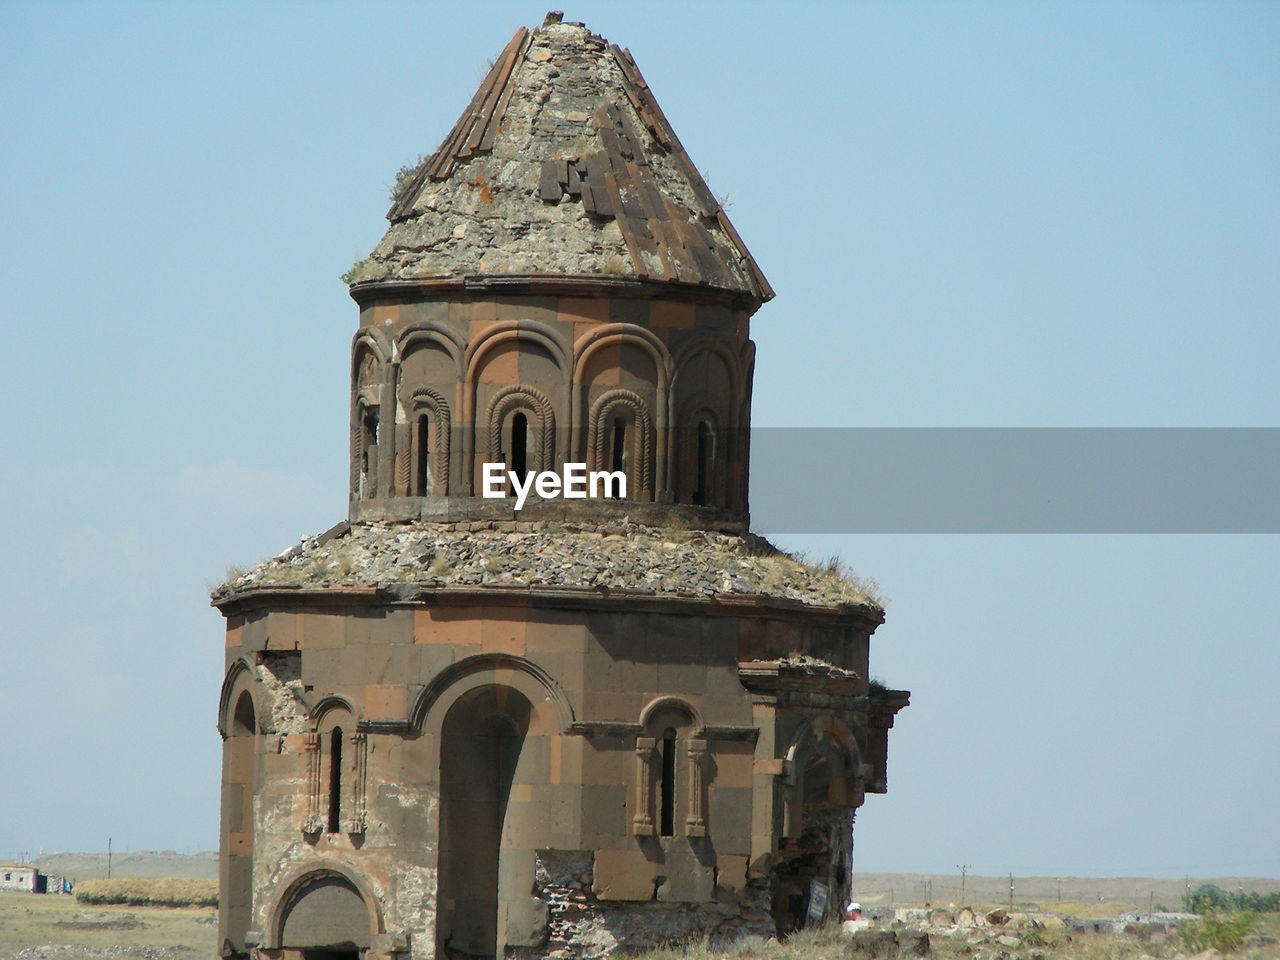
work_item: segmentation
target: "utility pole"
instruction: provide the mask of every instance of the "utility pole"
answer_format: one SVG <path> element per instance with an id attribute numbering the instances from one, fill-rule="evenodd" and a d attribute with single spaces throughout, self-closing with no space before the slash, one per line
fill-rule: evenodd
<path id="1" fill-rule="evenodd" d="M 1057 902 L 1061 903 L 1061 878 L 1057 878 Z"/>
<path id="2" fill-rule="evenodd" d="M 961 870 L 961 883 L 958 907 L 965 907 L 965 888 L 967 869 L 969 869 L 969 865 L 957 865 L 957 869 Z"/>
<path id="3" fill-rule="evenodd" d="M 112 840 L 109 836 L 108 843 L 108 852 L 107 875 L 107 879 L 111 878 L 112 843 Z"/>
<path id="4" fill-rule="evenodd" d="M 1013 908 L 1014 887 L 1013 876 L 1010 871 L 1009 878 L 1009 908 L 1011 912 Z"/>

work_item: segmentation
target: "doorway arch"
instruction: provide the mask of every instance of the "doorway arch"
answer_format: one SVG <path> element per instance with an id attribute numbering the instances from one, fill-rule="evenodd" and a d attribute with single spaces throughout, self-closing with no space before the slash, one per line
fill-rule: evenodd
<path id="1" fill-rule="evenodd" d="M 503 837 L 509 802 L 535 707 L 523 693 L 505 684 L 489 683 L 466 691 L 450 706 L 442 722 L 440 746 L 440 809 L 437 938 L 440 954 L 493 958 L 499 954 L 504 903 L 517 894 L 502 885 Z"/>

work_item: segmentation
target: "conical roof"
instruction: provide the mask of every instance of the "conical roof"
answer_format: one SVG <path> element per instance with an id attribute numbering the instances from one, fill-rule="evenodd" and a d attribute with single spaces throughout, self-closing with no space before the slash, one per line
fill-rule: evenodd
<path id="1" fill-rule="evenodd" d="M 723 290 L 764 303 L 774 293 L 681 145 L 628 52 L 574 23 L 562 23 L 553 13 L 539 30 L 518 29 L 441 145 L 404 185 L 387 216 L 392 225 L 371 255 L 354 269 L 354 287 L 487 276 L 647 280 Z"/>

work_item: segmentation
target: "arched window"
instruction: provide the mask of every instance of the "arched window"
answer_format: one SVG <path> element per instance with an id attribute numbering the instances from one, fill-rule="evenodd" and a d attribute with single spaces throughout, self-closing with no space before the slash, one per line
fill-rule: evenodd
<path id="1" fill-rule="evenodd" d="M 432 434 L 431 415 L 423 412 L 417 419 L 417 466 L 415 495 L 420 496 L 429 496 L 432 491 Z"/>
<path id="2" fill-rule="evenodd" d="M 341 832 L 342 786 L 342 752 L 343 732 L 340 727 L 334 727 L 330 732 L 328 739 L 328 792 L 327 833 L 334 834 Z"/>
<path id="3" fill-rule="evenodd" d="M 623 474 L 626 478 L 626 499 L 643 501 L 653 499 L 653 451 L 655 440 L 648 404 L 638 393 L 619 388 L 604 393 L 593 402 L 589 415 L 587 454 L 589 469 Z M 614 487 L 615 497 L 621 493 L 620 487 Z"/>
<path id="4" fill-rule="evenodd" d="M 449 404 L 440 392 L 430 387 L 422 387 L 414 391 L 409 401 L 412 411 L 410 418 L 413 433 L 410 440 L 411 456 L 409 490 L 410 495 L 424 497 L 448 495 L 450 464 L 451 418 Z"/>
<path id="5" fill-rule="evenodd" d="M 659 787 L 660 805 L 660 835 L 667 837 L 674 835 L 676 796 L 675 792 L 677 743 L 676 732 L 673 728 L 666 728 L 661 741 L 661 771 Z"/>
<path id="6" fill-rule="evenodd" d="M 527 477 L 529 470 L 528 462 L 529 434 L 529 424 L 527 415 L 523 411 L 515 413 L 511 420 L 509 445 L 506 461 L 508 469 L 518 477 L 523 482 Z"/>
<path id="7" fill-rule="evenodd" d="M 253 700 L 248 689 L 242 689 L 236 698 L 226 730 L 227 737 L 223 744 L 222 831 L 219 874 L 226 905 L 226 935 L 240 943 L 251 924 L 249 905 L 252 898 L 252 868 L 254 853 L 255 827 L 253 819 L 253 803 L 256 790 L 256 753 L 257 731 Z"/>
<path id="8" fill-rule="evenodd" d="M 713 491 L 716 440 L 714 430 L 706 418 L 698 420 L 696 436 L 696 481 L 691 501 L 696 505 L 706 506 L 713 503 Z"/>
<path id="9" fill-rule="evenodd" d="M 703 769 L 707 746 L 699 722 L 690 706 L 675 698 L 663 698 L 646 708 L 641 720 L 642 731 L 636 742 L 636 798 L 632 821 L 632 833 L 639 835 L 656 835 L 664 837 L 705 835 Z"/>
<path id="10" fill-rule="evenodd" d="M 376 496 L 377 490 L 377 447 L 379 436 L 379 411 L 373 407 L 361 407 L 361 438 L 359 492 L 361 498 Z"/>
<path id="11" fill-rule="evenodd" d="M 551 402 L 536 388 L 522 384 L 505 386 L 495 394 L 489 405 L 488 418 L 488 462 L 500 462 L 523 481 L 530 473 L 555 469 L 555 420 Z"/>

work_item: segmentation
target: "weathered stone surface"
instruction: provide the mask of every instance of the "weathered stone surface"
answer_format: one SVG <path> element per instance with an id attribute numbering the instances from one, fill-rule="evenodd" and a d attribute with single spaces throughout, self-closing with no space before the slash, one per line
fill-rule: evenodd
<path id="1" fill-rule="evenodd" d="M 462 527 L 423 521 L 415 523 L 378 522 L 352 525 L 346 533 L 323 542 L 309 538 L 289 558 L 274 557 L 219 587 L 214 593 L 215 603 L 245 591 L 262 588 L 408 583 L 435 588 L 479 585 L 512 589 L 587 589 L 598 592 L 627 591 L 670 597 L 710 597 L 729 594 L 777 597 L 813 604 L 862 606 L 876 620 L 883 616 L 871 585 L 829 567 L 811 567 L 755 536 L 742 537 L 708 531 L 673 531 L 627 523 L 589 528 L 582 524 L 557 524 L 529 533 L 501 532 L 494 522 L 474 521 Z"/>
<path id="2" fill-rule="evenodd" d="M 716 201 L 676 139 L 629 55 L 578 24 L 552 23 L 532 32 L 519 31 L 481 86 L 481 94 L 392 206 L 392 226 L 369 257 L 353 269 L 352 281 L 400 281 L 480 275 L 603 275 L 700 283 L 768 300 L 772 293 Z"/>

